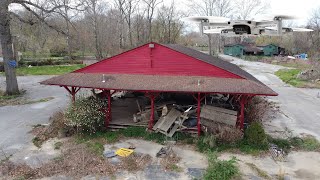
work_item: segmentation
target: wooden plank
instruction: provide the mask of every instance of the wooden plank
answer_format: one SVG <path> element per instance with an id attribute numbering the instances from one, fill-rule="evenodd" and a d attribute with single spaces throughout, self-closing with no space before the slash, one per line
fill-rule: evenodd
<path id="1" fill-rule="evenodd" d="M 164 115 L 164 122 L 160 125 L 162 126 L 157 127 L 161 130 L 167 132 L 172 125 L 175 121 L 181 114 L 181 112 L 173 108 L 165 117 Z"/>
<path id="2" fill-rule="evenodd" d="M 179 126 L 179 124 L 175 124 L 167 136 L 170 137 L 172 137 L 177 130 Z"/>
<path id="3" fill-rule="evenodd" d="M 164 117 L 166 116 L 164 116 L 162 117 L 160 118 L 153 127 L 154 132 L 155 131 L 159 128 L 157 127 L 161 127 L 161 126 L 165 120 L 165 118 Z"/>
<path id="4" fill-rule="evenodd" d="M 203 109 L 207 109 L 211 111 L 221 112 L 223 113 L 237 116 L 237 111 L 235 111 L 227 109 L 217 107 L 213 106 L 205 105 L 202 107 L 202 111 Z"/>
<path id="5" fill-rule="evenodd" d="M 235 126 L 236 125 L 237 117 L 236 115 L 233 115 L 225 113 L 221 111 L 217 111 L 213 110 L 213 108 L 206 106 L 204 106 L 201 110 L 200 117 L 205 119 L 221 123 L 227 124 L 233 126 Z"/>

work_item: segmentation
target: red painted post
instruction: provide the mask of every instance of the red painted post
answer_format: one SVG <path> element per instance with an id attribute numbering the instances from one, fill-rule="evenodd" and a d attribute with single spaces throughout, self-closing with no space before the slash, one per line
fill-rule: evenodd
<path id="1" fill-rule="evenodd" d="M 198 104 L 197 102 L 197 124 L 198 136 L 202 135 L 201 134 L 200 118 L 201 103 L 201 96 L 200 98 L 201 95 L 199 91 L 197 99 Z"/>
<path id="2" fill-rule="evenodd" d="M 240 129 L 243 130 L 244 128 L 244 114 L 245 100 L 246 97 L 244 96 L 242 96 L 240 100 L 240 104 L 241 108 L 240 111 Z"/>
<path id="3" fill-rule="evenodd" d="M 148 127 L 150 131 L 152 129 L 154 122 L 154 101 L 155 97 L 154 94 L 152 94 L 150 95 L 151 103 L 151 112 L 149 124 L 149 127 Z"/>
<path id="4" fill-rule="evenodd" d="M 111 107 L 111 103 L 112 97 L 111 99 L 111 94 L 110 90 L 107 91 L 108 101 L 108 111 L 109 121 L 112 121 L 112 116 Z"/>
<path id="5" fill-rule="evenodd" d="M 75 88 L 76 87 L 72 87 L 71 91 L 72 99 L 72 103 L 74 104 L 76 99 L 75 98 L 76 93 Z"/>

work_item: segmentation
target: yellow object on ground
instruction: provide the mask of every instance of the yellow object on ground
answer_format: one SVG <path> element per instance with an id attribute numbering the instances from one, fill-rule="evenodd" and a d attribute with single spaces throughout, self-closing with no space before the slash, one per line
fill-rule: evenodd
<path id="1" fill-rule="evenodd" d="M 128 156 L 134 152 L 133 150 L 124 148 L 122 148 L 118 149 L 115 153 L 116 154 L 119 156 L 123 157 L 127 157 Z"/>

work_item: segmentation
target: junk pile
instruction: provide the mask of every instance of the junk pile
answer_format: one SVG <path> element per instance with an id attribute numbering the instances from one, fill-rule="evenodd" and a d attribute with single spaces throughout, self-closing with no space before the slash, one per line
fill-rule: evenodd
<path id="1" fill-rule="evenodd" d="M 206 105 L 202 105 L 200 116 L 202 130 L 210 134 L 217 135 L 218 140 L 223 138 L 230 142 L 244 137 L 242 131 L 236 128 L 237 118 L 237 111 L 238 106 L 234 103 L 233 96 L 219 94 L 208 96 L 204 99 Z M 197 106 L 192 96 L 186 97 L 183 100 L 174 98 L 163 100 L 155 104 L 154 117 L 154 122 L 153 131 L 161 133 L 171 138 L 176 132 L 181 131 L 196 133 L 196 131 L 186 131 L 189 130 L 196 130 L 197 124 Z M 136 123 L 143 123 L 147 124 L 149 122 L 151 113 L 151 106 L 146 106 L 142 107 L 143 103 L 137 99 L 137 104 L 139 112 L 133 115 L 133 121 Z"/>

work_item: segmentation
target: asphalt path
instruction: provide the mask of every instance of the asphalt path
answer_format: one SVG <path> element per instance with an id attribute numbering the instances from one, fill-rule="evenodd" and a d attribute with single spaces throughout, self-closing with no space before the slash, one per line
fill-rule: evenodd
<path id="1" fill-rule="evenodd" d="M 268 127 L 270 131 L 275 130 L 273 131 L 283 130 L 287 128 L 295 135 L 298 135 L 303 133 L 312 135 L 320 140 L 320 99 L 318 94 L 320 93 L 320 89 L 296 88 L 286 84 L 277 77 L 274 73 L 280 69 L 286 68 L 286 67 L 275 65 L 258 62 L 253 62 L 245 61 L 241 59 L 225 55 L 218 55 L 221 57 L 229 60 L 233 63 L 238 65 L 241 67 L 271 88 L 280 95 L 276 97 L 270 97 L 271 100 L 277 103 L 280 107 L 280 111 L 270 123 L 268 123 Z"/>
<path id="2" fill-rule="evenodd" d="M 63 110 L 71 100 L 67 92 L 64 88 L 53 86 L 48 86 L 40 85 L 39 82 L 46 79 L 52 76 L 19 76 L 18 78 L 19 88 L 27 91 L 26 92 L 25 97 L 30 100 L 38 100 L 44 98 L 53 97 L 53 99 L 49 101 L 45 102 L 30 104 L 14 106 L 6 106 L 0 107 L 0 159 L 6 156 L 8 156 L 25 148 L 31 143 L 33 137 L 31 133 L 29 133 L 34 125 L 39 124 L 45 124 L 49 123 L 49 119 L 56 111 Z M 5 88 L 5 77 L 0 75 L 0 88 L 3 89 Z"/>

